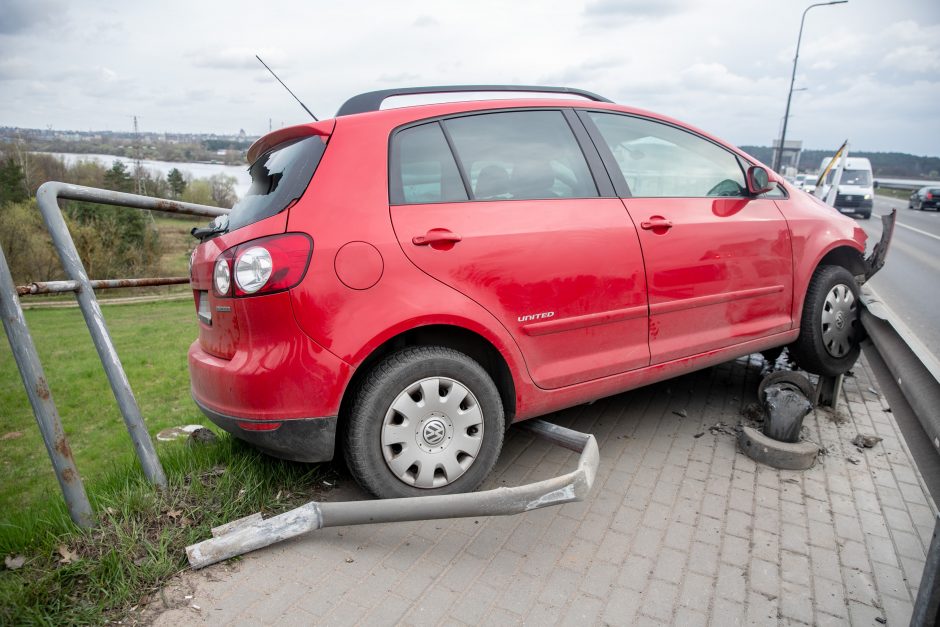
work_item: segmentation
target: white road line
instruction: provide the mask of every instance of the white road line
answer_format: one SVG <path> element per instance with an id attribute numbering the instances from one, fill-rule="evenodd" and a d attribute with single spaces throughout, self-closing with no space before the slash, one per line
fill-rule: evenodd
<path id="1" fill-rule="evenodd" d="M 896 222 L 896 225 L 915 232 L 932 238 L 940 241 L 940 236 L 909 226 L 900 222 Z"/>

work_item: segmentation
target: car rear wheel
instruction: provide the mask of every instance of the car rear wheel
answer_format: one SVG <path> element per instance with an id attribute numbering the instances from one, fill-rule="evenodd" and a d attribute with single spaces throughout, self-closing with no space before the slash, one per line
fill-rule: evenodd
<path id="1" fill-rule="evenodd" d="M 863 335 L 859 315 L 859 289 L 851 273 L 841 266 L 822 266 L 817 269 L 810 282 L 802 312 L 800 336 L 790 347 L 790 354 L 802 369 L 820 375 L 833 376 L 846 372 L 856 361 L 860 352 L 859 345 Z"/>
<path id="2" fill-rule="evenodd" d="M 478 488 L 497 461 L 505 429 L 503 408 L 498 390 L 487 372 L 473 358 L 452 349 L 434 346 L 408 348 L 388 356 L 370 372 L 359 389 L 344 432 L 347 464 L 358 483 L 379 498 L 391 498 L 467 492 Z"/>

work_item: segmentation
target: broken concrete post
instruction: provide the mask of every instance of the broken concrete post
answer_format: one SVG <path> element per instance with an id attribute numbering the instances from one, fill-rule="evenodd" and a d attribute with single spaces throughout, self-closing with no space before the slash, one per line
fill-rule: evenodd
<path id="1" fill-rule="evenodd" d="M 785 383 L 779 383 L 767 387 L 764 391 L 764 405 L 767 417 L 763 424 L 763 433 L 769 437 L 782 442 L 794 443 L 799 441 L 804 417 L 812 410 L 812 405 L 804 394 Z"/>
<path id="2" fill-rule="evenodd" d="M 800 374 L 787 371 L 779 371 L 769 375 L 761 382 L 758 392 L 766 415 L 761 432 L 749 426 L 742 427 L 738 440 L 741 450 L 754 460 L 780 469 L 803 470 L 813 466 L 819 451 L 819 446 L 812 442 L 800 440 L 803 419 L 813 408 L 811 400 L 814 390 L 809 381 Z"/>

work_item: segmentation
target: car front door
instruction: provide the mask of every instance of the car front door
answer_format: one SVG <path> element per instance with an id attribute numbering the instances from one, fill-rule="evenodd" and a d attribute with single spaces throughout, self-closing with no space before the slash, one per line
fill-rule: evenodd
<path id="1" fill-rule="evenodd" d="M 792 279 L 792 250 L 788 225 L 772 199 L 748 196 L 742 163 L 734 153 L 705 138 L 680 127 L 640 117 L 610 113 L 584 112 L 582 117 L 599 144 L 611 172 L 624 197 L 623 201 L 638 230 L 646 268 L 650 312 L 649 341 L 652 364 L 688 357 L 782 332 L 791 329 Z"/>
<path id="2" fill-rule="evenodd" d="M 608 179 L 606 197 L 602 197 L 574 132 L 590 144 L 578 119 L 559 110 L 528 110 L 478 113 L 418 124 L 398 130 L 392 137 L 390 171 L 391 214 L 395 232 L 407 257 L 419 268 L 487 308 L 512 335 L 523 353 L 530 376 L 542 388 L 556 388 L 649 365 L 646 284 L 638 235 Z M 596 152 L 588 155 L 602 171 Z"/>

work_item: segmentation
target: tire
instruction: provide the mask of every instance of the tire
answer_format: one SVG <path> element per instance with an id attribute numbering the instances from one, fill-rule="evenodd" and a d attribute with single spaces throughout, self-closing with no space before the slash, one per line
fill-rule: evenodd
<path id="1" fill-rule="evenodd" d="M 833 376 L 847 372 L 858 358 L 863 331 L 858 315 L 859 303 L 859 290 L 852 274 L 842 266 L 819 266 L 813 276 L 809 285 L 803 307 L 799 337 L 789 348 L 790 354 L 803 370 L 820 375 Z"/>
<path id="2" fill-rule="evenodd" d="M 362 487 L 380 499 L 469 492 L 478 488 L 494 466 L 502 445 L 505 428 L 504 412 L 499 392 L 491 377 L 478 363 L 463 353 L 441 346 L 408 347 L 385 358 L 366 377 L 357 393 L 343 433 L 347 464 L 353 476 Z"/>

